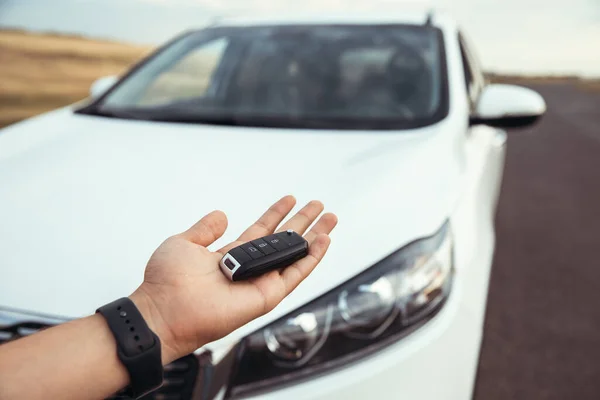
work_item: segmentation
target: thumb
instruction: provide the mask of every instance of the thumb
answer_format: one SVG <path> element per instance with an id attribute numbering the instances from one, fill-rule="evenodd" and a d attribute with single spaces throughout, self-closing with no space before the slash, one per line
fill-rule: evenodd
<path id="1" fill-rule="evenodd" d="M 205 247 L 208 246 L 221 237 L 224 233 L 228 224 L 227 218 L 224 212 L 220 211 L 213 211 L 205 216 L 199 221 L 179 236 L 191 242 Z"/>

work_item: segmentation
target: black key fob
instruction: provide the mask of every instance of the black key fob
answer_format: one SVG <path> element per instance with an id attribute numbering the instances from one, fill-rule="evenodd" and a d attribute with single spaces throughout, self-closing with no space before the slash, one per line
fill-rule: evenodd
<path id="1" fill-rule="evenodd" d="M 301 236 L 292 230 L 288 230 L 248 242 L 231 250 L 224 256 L 220 262 L 221 271 L 232 281 L 238 281 L 247 279 L 258 276 L 270 271 L 286 267 L 303 258 L 308 255 L 308 242 Z"/>

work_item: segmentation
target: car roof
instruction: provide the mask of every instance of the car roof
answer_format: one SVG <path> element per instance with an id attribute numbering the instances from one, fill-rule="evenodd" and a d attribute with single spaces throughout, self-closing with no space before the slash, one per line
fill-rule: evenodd
<path id="1" fill-rule="evenodd" d="M 219 17 L 213 21 L 213 25 L 222 26 L 250 26 L 273 25 L 309 25 L 332 24 L 364 25 L 377 24 L 398 24 L 421 25 L 428 23 L 428 21 L 435 26 L 440 26 L 444 24 L 446 19 L 430 9 L 401 8 L 393 12 L 381 13 L 330 13 L 308 14 L 295 14 L 291 15 L 279 14 L 274 15 L 244 16 Z"/>

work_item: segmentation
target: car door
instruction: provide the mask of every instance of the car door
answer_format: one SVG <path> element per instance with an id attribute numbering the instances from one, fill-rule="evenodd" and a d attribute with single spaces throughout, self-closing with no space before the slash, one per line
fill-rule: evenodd
<path id="1" fill-rule="evenodd" d="M 501 173 L 504 162 L 504 149 L 506 138 L 506 133 L 499 129 L 483 125 L 469 126 L 468 130 L 466 139 L 467 161 L 471 164 L 469 169 L 481 175 L 475 179 L 483 180 L 482 184 L 488 185 L 483 191 L 487 193 L 488 198 L 484 203 L 489 205 L 488 214 L 494 213 L 501 181 Z M 481 68 L 479 61 L 468 40 L 463 33 L 458 33 L 458 39 L 462 63 L 465 89 L 470 112 L 469 119 L 476 112 L 477 104 L 486 84 L 486 80 Z"/>
<path id="2" fill-rule="evenodd" d="M 454 229 L 461 232 L 456 236 L 470 238 L 456 245 L 457 257 L 467 257 L 461 260 L 465 265 L 489 265 L 488 260 L 477 262 L 465 259 L 479 253 L 481 249 L 493 249 L 495 240 L 494 233 L 494 220 L 504 164 L 506 133 L 498 129 L 479 125 L 468 127 L 464 140 L 465 168 L 463 200 L 452 217 Z M 463 34 L 459 34 L 455 39 L 459 43 L 463 72 L 463 83 L 471 115 L 475 112 L 478 101 L 486 85 L 484 76 L 474 52 Z M 481 268 L 466 272 L 466 285 L 471 288 L 465 293 L 466 301 L 479 302 L 486 299 L 490 268 Z M 480 315 L 475 315 L 479 324 L 483 324 L 483 309 Z"/>

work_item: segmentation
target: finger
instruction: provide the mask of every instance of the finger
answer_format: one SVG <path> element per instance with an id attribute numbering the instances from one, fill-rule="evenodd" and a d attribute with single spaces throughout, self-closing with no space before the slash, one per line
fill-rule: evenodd
<path id="1" fill-rule="evenodd" d="M 290 229 L 302 235 L 306 230 L 314 221 L 324 209 L 324 205 L 320 201 L 314 200 L 310 202 L 303 208 L 281 227 L 278 231 L 284 231 Z"/>
<path id="2" fill-rule="evenodd" d="M 221 211 L 213 211 L 204 217 L 186 231 L 180 234 L 180 236 L 194 243 L 205 247 L 211 244 L 223 235 L 227 227 L 228 223 L 226 215 Z"/>
<path id="3" fill-rule="evenodd" d="M 310 245 L 318 235 L 323 234 L 329 234 L 334 229 L 338 222 L 338 219 L 336 215 L 331 213 L 327 213 L 323 215 L 304 237 Z"/>
<path id="4" fill-rule="evenodd" d="M 284 197 L 271 206 L 257 221 L 242 233 L 236 241 L 222 248 L 218 252 L 223 254 L 232 248 L 236 246 L 254 239 L 271 234 L 275 229 L 293 208 L 296 204 L 296 200 L 293 196 L 289 195 Z"/>
<path id="5" fill-rule="evenodd" d="M 314 269 L 322 259 L 327 251 L 331 240 L 327 234 L 321 234 L 316 236 L 309 248 L 309 255 L 286 268 L 280 273 L 285 289 L 285 293 L 284 297 L 293 291 Z"/>
<path id="6" fill-rule="evenodd" d="M 304 237 L 308 241 L 309 245 L 319 234 L 329 234 L 334 229 L 338 222 L 338 219 L 336 215 L 331 213 L 324 214 Z M 236 241 L 224 247 L 217 252 L 217 256 L 221 257 L 233 248 L 244 243 L 240 241 Z"/>

